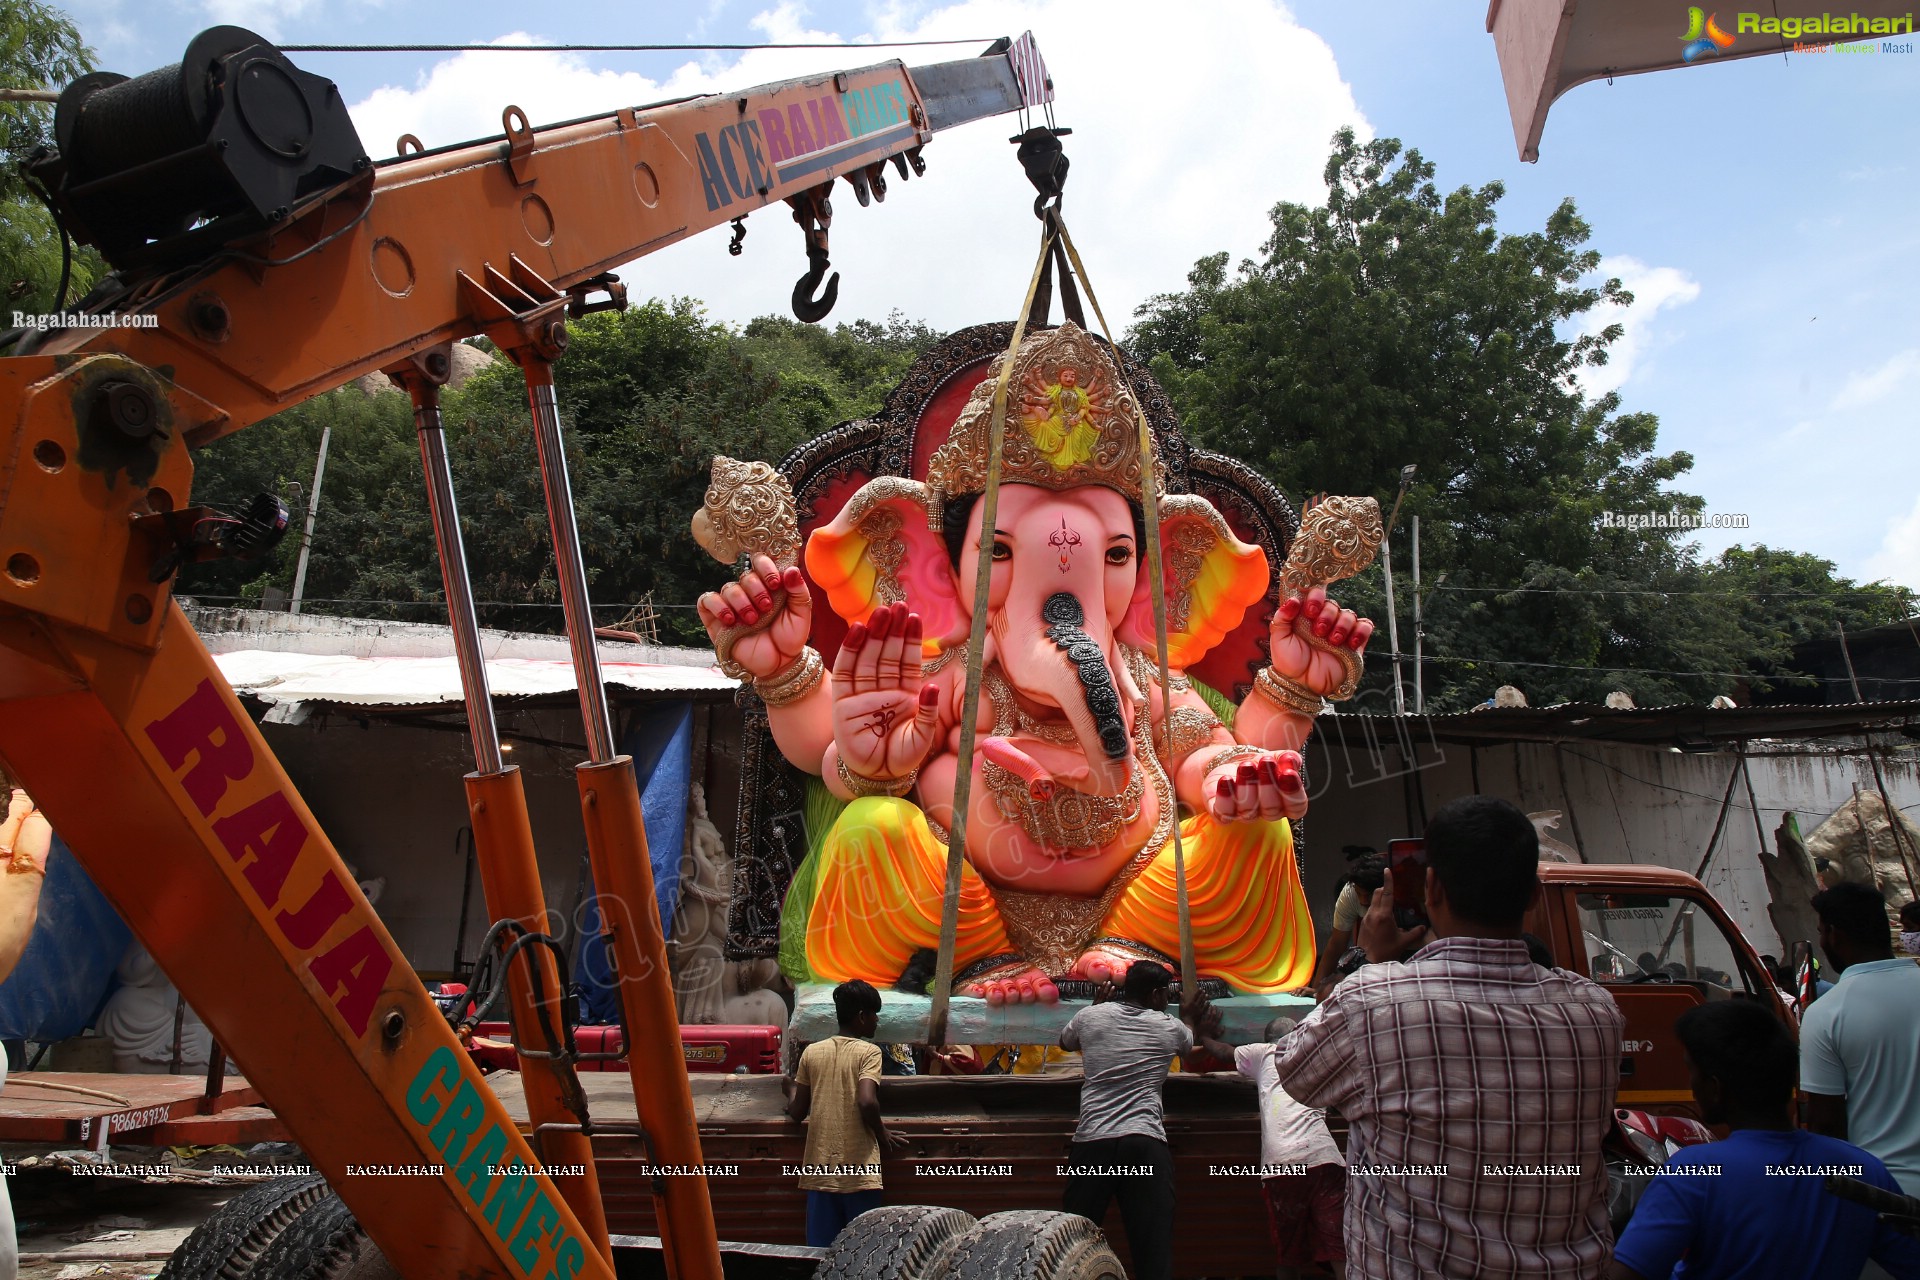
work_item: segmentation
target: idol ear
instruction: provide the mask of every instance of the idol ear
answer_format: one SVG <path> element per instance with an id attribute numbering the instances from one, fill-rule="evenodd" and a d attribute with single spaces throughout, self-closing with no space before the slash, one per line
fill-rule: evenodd
<path id="1" fill-rule="evenodd" d="M 849 625 L 864 621 L 877 606 L 904 601 L 922 617 L 926 652 L 929 657 L 966 639 L 971 621 L 962 605 L 943 537 L 928 528 L 928 492 L 923 483 L 889 475 L 864 484 L 829 523 L 812 532 L 804 552 L 806 570 L 815 585 L 825 593 L 831 609 Z"/>
<path id="2" fill-rule="evenodd" d="M 1239 625 L 1246 611 L 1270 589 L 1270 572 L 1263 548 L 1243 542 L 1233 534 L 1222 514 L 1202 496 L 1171 495 L 1159 503 L 1163 590 L 1166 598 L 1169 667 L 1185 668 L 1194 664 Z M 1151 654 L 1155 649 L 1155 629 L 1145 547 L 1139 550 L 1140 571 L 1134 596 L 1119 630 L 1120 639 Z"/>

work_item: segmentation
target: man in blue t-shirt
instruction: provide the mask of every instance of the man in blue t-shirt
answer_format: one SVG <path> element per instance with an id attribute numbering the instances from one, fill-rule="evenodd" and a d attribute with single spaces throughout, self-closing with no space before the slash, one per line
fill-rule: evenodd
<path id="1" fill-rule="evenodd" d="M 1731 1280 L 1788 1276 L 1801 1280 L 1858 1280 L 1869 1256 L 1897 1280 L 1920 1280 L 1920 1242 L 1881 1223 L 1873 1211 L 1834 1196 L 1822 1185 L 1827 1174 L 1844 1174 L 1889 1192 L 1900 1190 L 1881 1160 L 1850 1144 L 1794 1128 L 1790 1113 L 1796 1081 L 1796 1047 L 1791 1036 L 1762 1004 L 1728 999 L 1695 1007 L 1679 1018 L 1674 1029 L 1686 1052 L 1693 1091 L 1707 1122 L 1731 1127 L 1728 1139 L 1680 1150 L 1651 1182 L 1617 1243 L 1608 1280 Z"/>

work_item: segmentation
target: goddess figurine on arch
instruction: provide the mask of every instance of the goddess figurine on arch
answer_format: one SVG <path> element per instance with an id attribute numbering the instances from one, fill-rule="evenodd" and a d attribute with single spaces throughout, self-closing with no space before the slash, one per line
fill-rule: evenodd
<path id="1" fill-rule="evenodd" d="M 1171 836 L 1180 816 L 1198 971 L 1242 993 L 1279 993 L 1310 981 L 1314 943 L 1289 825 L 1308 809 L 1299 754 L 1327 700 L 1351 696 L 1373 625 L 1327 597 L 1324 585 L 1364 568 L 1380 542 L 1378 507 L 1369 499 L 1328 498 L 1313 508 L 1287 562 L 1269 635 L 1271 659 L 1226 725 L 1186 675 L 1273 585 L 1266 551 L 1237 537 L 1220 511 L 1198 494 L 1166 494 L 1160 452 L 1143 468 L 1132 393 L 1102 345 L 1070 323 L 1031 338 L 1015 353 L 996 528 L 981 528 L 995 362 L 926 464 L 925 482 L 889 475 L 867 481 L 804 545 L 805 574 L 794 561 L 797 531 L 698 606 L 724 668 L 755 683 L 780 753 L 849 803 L 824 839 L 811 875 L 799 881 L 807 965 L 820 980 L 892 984 L 917 950 L 937 946 L 957 771 L 973 769 L 955 960 L 956 992 L 998 1002 L 1056 1001 L 1058 981 L 1117 979 L 1136 958 L 1172 962 L 1179 949 Z M 975 609 L 987 610 L 977 753 L 971 761 L 957 755 L 970 623 Z M 723 487 L 721 467 L 772 469 L 721 460 L 695 535 L 729 560 L 726 508 L 751 488 L 745 474 Z M 1148 581 L 1142 497 L 1147 484 L 1158 496 L 1163 581 Z M 831 666 L 806 642 L 823 605 L 850 624 Z M 1165 596 L 1171 680 L 1159 683 L 1151 592 Z M 975 598 L 978 556 L 992 557 L 989 598 Z"/>

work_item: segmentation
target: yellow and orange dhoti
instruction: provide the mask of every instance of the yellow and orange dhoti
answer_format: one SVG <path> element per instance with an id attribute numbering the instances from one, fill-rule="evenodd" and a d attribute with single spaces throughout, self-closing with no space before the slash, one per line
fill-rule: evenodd
<path id="1" fill-rule="evenodd" d="M 860 978 L 884 987 L 898 978 L 916 949 L 938 947 L 947 853 L 918 807 L 903 799 L 868 797 L 851 802 L 819 849 L 814 894 L 806 925 L 806 962 L 818 979 L 835 982 Z M 1237 992 L 1264 994 L 1290 990 L 1308 984 L 1315 961 L 1314 933 L 1294 857 L 1290 825 L 1284 821 L 1220 824 L 1204 814 L 1185 821 L 1182 830 L 1195 949 L 1201 976 L 1221 978 Z M 1172 956 L 1180 953 L 1172 845 L 1170 841 L 1113 900 L 1095 936 L 1129 940 Z M 1015 950 L 986 881 L 969 865 L 962 868 L 955 969 Z"/>

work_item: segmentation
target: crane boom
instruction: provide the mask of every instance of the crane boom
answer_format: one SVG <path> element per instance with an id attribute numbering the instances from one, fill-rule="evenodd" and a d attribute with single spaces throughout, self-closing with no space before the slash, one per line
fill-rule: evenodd
<path id="1" fill-rule="evenodd" d="M 533 1141 L 516 1130 L 170 595 L 182 560 L 270 543 L 286 516 L 274 501 L 241 522 L 191 505 L 192 450 L 372 370 L 388 371 L 414 395 L 457 640 L 475 634 L 443 454 L 433 449 L 448 341 L 486 333 L 524 367 L 534 413 L 591 757 L 576 776 L 608 937 L 619 966 L 641 1134 L 660 1170 L 654 1184 L 669 1273 L 681 1280 L 719 1280 L 720 1266 L 632 768 L 611 742 L 559 438 L 551 365 L 565 347 L 565 318 L 624 297 L 609 268 L 784 200 L 806 231 L 810 291 L 825 267 L 827 191 L 844 176 L 863 198 L 885 195 L 883 161 L 906 170 L 935 131 L 1051 98 L 1030 36 L 968 61 L 911 71 L 895 62 L 534 128 L 508 107 L 501 137 L 367 163 L 330 83 L 296 70 L 252 32 L 218 27 L 198 37 L 181 65 L 131 81 L 97 72 L 63 93 L 55 129 L 69 154 L 37 166 L 55 207 L 118 268 L 80 307 L 125 323 L 17 334 L 0 365 L 0 751 L 94 879 L 402 1276 L 613 1280 L 591 1178 L 547 1165 L 586 1148 L 587 1116 L 564 1122 L 566 1053 L 545 1085 L 528 1084 Z M 490 907 L 530 935 L 544 918 L 518 777 L 495 761 L 466 780 Z M 533 952 L 515 978 L 514 1016 L 560 1005 L 551 965 Z M 476 643 L 458 645 L 470 699 L 487 697 Z M 228 193 L 212 213 L 202 178 Z M 331 135 L 302 129 L 335 112 Z M 273 168 L 312 155 L 299 174 Z"/>
<path id="2" fill-rule="evenodd" d="M 439 343 L 487 332 L 499 320 L 582 288 L 610 269 L 781 201 L 805 199 L 847 175 L 868 191 L 888 158 L 914 156 L 936 131 L 1023 107 L 1021 84 L 1007 56 L 988 56 L 911 70 L 894 62 L 614 112 L 534 130 L 515 107 L 506 108 L 504 136 L 387 160 L 310 202 L 252 245 L 223 247 L 199 269 L 120 309 L 158 320 L 154 328 L 70 329 L 31 347 L 46 353 L 116 352 L 151 368 L 173 368 L 173 381 L 219 408 L 216 417 L 188 428 L 187 443 L 196 447 Z"/>

